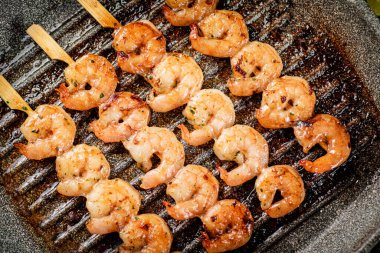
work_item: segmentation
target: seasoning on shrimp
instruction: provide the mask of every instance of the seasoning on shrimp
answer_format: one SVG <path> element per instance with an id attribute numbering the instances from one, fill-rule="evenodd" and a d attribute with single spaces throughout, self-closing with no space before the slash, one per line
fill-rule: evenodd
<path id="1" fill-rule="evenodd" d="M 203 82 L 203 74 L 201 69 L 191 56 L 179 53 L 169 53 L 164 56 L 162 60 L 153 70 L 152 74 L 145 79 L 150 83 L 153 88 L 149 95 L 147 102 L 152 109 L 157 112 L 167 112 L 187 103 L 195 93 L 201 89 Z"/>
<path id="2" fill-rule="evenodd" d="M 75 146 L 67 152 L 57 157 L 56 162 L 56 169 L 58 178 L 60 181 L 57 187 L 57 191 L 61 194 L 67 196 L 84 196 L 92 190 L 93 185 L 97 183 L 100 180 L 107 179 L 110 174 L 110 166 L 105 157 L 97 147 L 84 144 Z"/>
<path id="3" fill-rule="evenodd" d="M 166 0 L 166 5 L 163 6 L 163 12 L 166 19 L 174 26 L 188 26 L 192 24 L 200 21 L 214 11 L 215 11 L 218 0 Z"/>
<path id="4" fill-rule="evenodd" d="M 114 35 L 113 47 L 117 52 L 117 58 L 118 64 L 122 70 L 129 73 L 138 74 L 145 76 L 159 63 L 166 52 L 166 40 L 162 33 L 148 20 L 139 20 L 141 21 L 132 22 L 115 30 Z"/>
<path id="5" fill-rule="evenodd" d="M 169 182 L 184 165 L 185 158 L 185 154 L 183 146 L 177 139 L 173 132 L 166 128 L 152 127 L 145 127 L 144 129 L 134 134 L 127 140 L 123 142 L 124 146 L 129 152 L 132 157 L 145 172 L 147 172 L 142 178 L 141 188 L 148 189 L 155 187 L 161 184 Z M 152 163 L 151 159 L 153 155 L 157 155 L 161 162 L 156 168 L 152 169 Z"/>
<path id="6" fill-rule="evenodd" d="M 85 197 L 87 198 L 86 205 L 91 217 L 86 225 L 89 232 L 93 234 L 105 234 L 113 232 L 119 232 L 130 221 L 132 217 L 136 216 L 141 204 L 141 198 L 139 192 L 127 182 L 120 179 L 115 179 L 111 180 L 102 180 L 95 184 L 91 192 Z"/>
<path id="7" fill-rule="evenodd" d="M 268 86 L 266 90 L 263 93 L 261 107 L 256 112 L 256 118 L 263 127 L 268 128 L 286 128 L 294 126 L 297 122 L 297 121 L 309 119 L 313 114 L 316 101 L 316 97 L 314 92 L 307 81 L 303 78 L 291 76 L 284 76 L 273 80 Z"/>
<path id="8" fill-rule="evenodd" d="M 62 83 L 57 90 L 60 94 L 60 98 L 66 108 L 82 111 L 97 107 L 108 99 L 115 91 L 118 81 L 116 73 L 111 63 L 104 57 L 92 54 L 90 54 L 82 57 L 72 64 L 67 67 L 64 72 L 67 84 Z"/>
<path id="9" fill-rule="evenodd" d="M 130 137 L 134 133 L 147 126 L 150 118 L 150 110 L 147 104 L 137 96 L 129 92 L 117 92 L 111 96 L 109 100 L 99 106 L 99 119 L 91 122 L 89 128 L 98 138 L 107 143 L 112 142 L 118 142 L 123 141 Z"/>
<path id="10" fill-rule="evenodd" d="M 183 112 L 184 116 L 195 129 L 191 134 L 185 125 L 178 125 L 182 133 L 182 138 L 190 145 L 196 146 L 204 144 L 220 135 L 223 129 L 230 127 L 235 123 L 235 113 L 233 104 L 229 97 L 220 91 L 215 89 L 205 89 L 196 93 L 190 100 Z"/>
<path id="11" fill-rule="evenodd" d="M 238 13 L 234 11 L 222 10 L 217 10 L 196 24 L 191 25 L 190 41 L 193 48 L 203 54 L 218 57 L 233 57 L 249 40 L 249 36 L 247 27 L 242 16 Z"/>
<path id="12" fill-rule="evenodd" d="M 294 128 L 294 132 L 297 139 L 303 147 L 303 150 L 306 154 L 314 145 L 318 144 L 328 153 L 314 161 L 302 160 L 298 163 L 308 171 L 314 173 L 323 173 L 339 166 L 347 160 L 351 152 L 350 137 L 348 132 L 338 119 L 333 116 L 326 114 L 320 114 L 305 122 L 299 122 Z"/>
<path id="13" fill-rule="evenodd" d="M 142 214 L 132 218 L 128 224 L 121 230 L 120 235 L 121 239 L 123 240 L 123 244 L 119 248 L 120 253 L 140 252 L 145 253 L 169 253 L 170 251 L 173 238 L 169 228 L 165 221 L 159 216 L 155 214 Z"/>
<path id="14" fill-rule="evenodd" d="M 188 165 L 181 169 L 176 175 L 173 180 L 168 183 L 166 193 L 174 199 L 177 204 L 173 205 L 168 202 L 164 202 L 169 215 L 177 220 L 183 220 L 192 218 L 201 215 L 208 209 L 215 204 L 218 198 L 219 182 L 207 168 L 197 165 Z"/>
<path id="15" fill-rule="evenodd" d="M 277 165 L 262 170 L 256 181 L 255 186 L 258 197 L 261 203 L 261 207 L 270 217 L 275 218 L 283 217 L 298 207 L 303 201 L 305 197 L 305 191 L 303 181 L 301 177 L 295 169 L 286 165 Z M 275 195 L 277 190 L 279 190 L 283 199 L 273 203 Z"/>
<path id="16" fill-rule="evenodd" d="M 76 126 L 73 120 L 61 107 L 52 105 L 41 105 L 36 108 L 35 112 L 28 117 L 22 125 L 20 129 L 22 133 L 28 142 L 28 144 L 17 143 L 15 146 L 19 151 L 29 159 L 38 160 L 59 155 L 65 152 L 71 148 L 74 141 L 76 130 Z"/>
<path id="17" fill-rule="evenodd" d="M 262 169 L 267 168 L 269 157 L 269 150 L 267 142 L 261 134 L 251 127 L 243 125 L 235 125 L 235 126 L 225 129 L 216 141 L 213 148 L 215 153 L 219 159 L 224 160 L 235 161 L 239 166 L 229 171 L 218 165 L 217 166 L 220 173 L 220 176 L 225 183 L 230 186 L 235 186 L 240 185 L 260 174 Z"/>
<path id="18" fill-rule="evenodd" d="M 263 92 L 267 87 L 270 82 L 279 77 L 283 68 L 282 60 L 276 50 L 268 44 L 255 41 L 249 43 L 245 46 L 235 55 L 231 58 L 231 62 L 233 77 L 228 80 L 227 86 L 232 94 L 236 96 L 250 96 L 254 94 Z"/>
<path id="19" fill-rule="evenodd" d="M 209 252 L 223 252 L 236 249 L 242 246 L 248 242 L 252 234 L 254 224 L 252 215 L 248 208 L 245 205 L 234 199 L 225 199 L 219 201 L 206 212 L 201 218 L 206 232 L 202 232 L 203 238 L 202 245 Z"/>

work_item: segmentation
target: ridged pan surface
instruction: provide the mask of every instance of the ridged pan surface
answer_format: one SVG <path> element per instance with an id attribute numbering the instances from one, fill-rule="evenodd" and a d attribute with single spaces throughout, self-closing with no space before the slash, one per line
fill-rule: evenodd
<path id="1" fill-rule="evenodd" d="M 243 15 L 248 26 L 251 40 L 257 40 L 271 44 L 279 52 L 284 63 L 283 75 L 301 76 L 309 81 L 317 96 L 316 113 L 329 113 L 339 118 L 347 127 L 351 135 L 352 153 L 348 161 L 337 169 L 320 175 L 309 174 L 296 163 L 303 158 L 313 159 L 325 154 L 320 147 L 313 148 L 310 153 L 304 154 L 301 147 L 295 139 L 291 129 L 269 130 L 261 127 L 253 115 L 260 104 L 261 95 L 246 97 L 233 97 L 224 84 L 231 74 L 229 59 L 220 59 L 202 55 L 192 49 L 188 39 L 189 27 L 172 27 L 164 18 L 161 11 L 162 1 L 131 1 L 113 0 L 107 2 L 106 6 L 122 24 L 139 19 L 149 19 L 163 32 L 167 40 L 168 50 L 181 52 L 193 56 L 203 70 L 205 79 L 203 88 L 217 88 L 230 96 L 235 106 L 237 124 L 245 124 L 253 127 L 263 134 L 270 147 L 270 165 L 285 164 L 294 166 L 300 173 L 305 183 L 306 199 L 296 211 L 281 219 L 271 219 L 261 210 L 254 187 L 255 179 L 239 187 L 228 187 L 220 180 L 220 199 L 235 198 L 248 206 L 255 220 L 255 227 L 251 240 L 238 252 L 262 251 L 333 198 L 355 179 L 355 174 L 360 168 L 360 155 L 375 152 L 371 147 L 379 145 L 379 113 L 362 82 L 342 53 L 340 46 L 334 43 L 327 32 L 315 28 L 292 14 L 293 6 L 291 0 L 220 1 L 218 9 L 236 10 Z M 57 181 L 54 159 L 31 161 L 20 155 L 12 144 L 25 141 L 19 129 L 26 116 L 22 112 L 10 111 L 2 101 L 0 109 L 0 128 L 2 132 L 0 137 L 1 181 L 17 210 L 31 226 L 34 233 L 45 242 L 47 250 L 53 252 L 113 252 L 121 242 L 116 233 L 103 236 L 88 234 L 85 224 L 89 217 L 83 197 L 64 197 L 56 192 Z M 84 143 L 97 146 L 104 152 L 112 167 L 111 178 L 117 177 L 128 181 L 139 190 L 144 199 L 140 213 L 152 212 L 160 215 L 167 221 L 173 233 L 174 239 L 172 250 L 181 250 L 185 252 L 203 252 L 200 239 L 201 223 L 198 219 L 176 221 L 169 217 L 162 204 L 163 200 L 171 200 L 166 196 L 164 185 L 148 191 L 139 188 L 139 177 L 143 174 L 121 144 L 105 144 L 87 130 L 88 124 L 97 117 L 97 109 L 84 112 L 66 110 L 73 116 L 78 128 L 75 144 Z M 44 54 L 33 45 L 28 52 L 20 56 L 19 62 L 10 65 L 4 76 L 13 80 L 16 88 L 33 108 L 43 103 L 62 104 L 54 89 L 64 81 L 63 72 L 65 65 L 61 63 L 51 63 Z M 116 52 L 111 48 L 112 30 L 102 29 L 85 11 L 79 10 L 53 34 L 75 60 L 86 53 L 97 53 L 106 57 L 115 65 Z M 190 147 L 183 142 L 185 147 L 187 164 L 199 164 L 209 168 L 219 180 L 215 167 L 216 163 L 231 167 L 235 165 L 218 161 L 212 150 L 212 143 L 198 147 Z M 122 73 L 118 67 L 119 82 L 118 91 L 131 91 L 145 98 L 151 88 L 141 77 Z M 178 124 L 185 123 L 181 108 L 165 114 L 153 113 L 150 125 L 170 128 L 180 138 Z"/>

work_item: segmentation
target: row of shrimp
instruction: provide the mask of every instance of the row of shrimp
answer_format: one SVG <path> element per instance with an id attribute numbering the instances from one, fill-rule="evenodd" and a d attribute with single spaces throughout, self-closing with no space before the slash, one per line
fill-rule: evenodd
<path id="1" fill-rule="evenodd" d="M 227 87 L 234 96 L 248 96 L 263 92 L 261 106 L 256 112 L 256 118 L 263 127 L 276 129 L 293 127 L 296 138 L 306 154 L 314 145 L 319 144 L 328 153 L 314 161 L 302 160 L 298 163 L 306 170 L 313 173 L 323 173 L 337 167 L 346 161 L 351 153 L 350 137 L 346 129 L 337 118 L 326 114 L 320 114 L 313 117 L 316 100 L 315 93 L 307 81 L 300 77 L 288 76 L 280 77 L 283 66 L 280 56 L 272 46 L 257 41 L 249 42 L 248 30 L 243 17 L 235 11 L 221 10 L 216 10 L 217 0 L 205 1 L 167 0 L 163 10 L 166 19 L 174 26 L 190 26 L 191 32 L 189 37 L 192 47 L 197 51 L 203 54 L 216 57 L 231 57 L 231 64 L 233 77 L 228 80 Z M 262 208 L 272 217 L 280 217 L 295 209 L 303 201 L 305 193 L 302 179 L 296 170 L 286 165 L 275 166 L 267 168 L 268 158 L 268 147 L 264 138 L 255 130 L 247 126 L 237 125 L 231 127 L 235 114 L 222 112 L 224 125 L 219 122 L 214 124 L 210 121 L 210 125 L 204 124 L 205 115 L 201 108 L 204 104 L 196 100 L 197 94 L 194 98 L 195 104 L 190 101 L 184 115 L 195 129 L 190 135 L 186 127 L 180 126 L 183 138 L 191 145 L 199 145 L 209 141 L 213 133 L 216 139 L 213 150 L 219 159 L 234 161 L 240 165 L 228 173 L 223 167 L 218 166 L 221 177 L 227 185 L 234 186 L 239 185 L 257 176 L 256 189 Z M 283 199 L 272 205 L 276 190 L 281 192 Z M 208 118 L 212 118 L 216 115 L 211 112 Z M 221 102 L 217 108 L 224 108 Z"/>
<path id="2" fill-rule="evenodd" d="M 283 66 L 280 56 L 272 46 L 257 41 L 249 42 L 248 30 L 243 17 L 236 11 L 216 10 L 217 0 L 199 0 L 195 1 L 181 0 L 167 0 L 163 12 L 167 20 L 174 26 L 191 26 L 191 32 L 189 38 L 193 48 L 203 54 L 216 57 L 231 57 L 231 64 L 233 75 L 227 82 L 227 86 L 232 94 L 236 96 L 250 96 L 254 94 L 263 92 L 261 106 L 256 112 L 256 118 L 264 128 L 286 128 L 293 127 L 297 139 L 303 147 L 304 152 L 308 152 L 314 145 L 319 144 L 328 154 L 313 162 L 305 160 L 300 161 L 300 165 L 308 171 L 315 173 L 321 173 L 332 169 L 340 165 L 347 160 L 351 150 L 349 134 L 340 121 L 331 115 L 321 114 L 312 118 L 316 101 L 315 93 L 307 81 L 300 77 L 288 76 L 280 77 Z"/>

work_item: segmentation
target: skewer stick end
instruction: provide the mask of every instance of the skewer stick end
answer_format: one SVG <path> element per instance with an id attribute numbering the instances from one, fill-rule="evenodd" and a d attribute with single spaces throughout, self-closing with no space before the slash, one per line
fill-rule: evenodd
<path id="1" fill-rule="evenodd" d="M 29 115 L 30 115 L 35 112 L 31 109 L 31 108 L 22 98 L 7 80 L 1 75 L 0 76 L 0 96 L 8 106 L 12 109 L 19 110 L 23 111 Z"/>

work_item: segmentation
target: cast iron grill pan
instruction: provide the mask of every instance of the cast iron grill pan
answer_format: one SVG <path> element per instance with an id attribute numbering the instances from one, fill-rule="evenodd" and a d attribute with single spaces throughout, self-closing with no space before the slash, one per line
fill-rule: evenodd
<path id="1" fill-rule="evenodd" d="M 273 45 L 279 53 L 284 63 L 283 75 L 301 76 L 309 81 L 317 96 L 316 113 L 329 113 L 339 118 L 347 127 L 351 136 L 352 154 L 347 162 L 335 170 L 319 175 L 310 174 L 296 164 L 301 158 L 314 159 L 324 154 L 321 148 L 315 147 L 306 155 L 295 139 L 291 129 L 270 130 L 262 128 L 253 116 L 261 101 L 261 95 L 246 97 L 233 97 L 224 84 L 231 73 L 229 59 L 220 59 L 202 55 L 191 48 L 188 38 L 189 27 L 172 27 L 164 18 L 160 10 L 164 1 L 129 1 L 113 0 L 107 2 L 106 6 L 122 24 L 139 19 L 149 19 L 163 32 L 167 40 L 167 50 L 181 52 L 193 56 L 203 70 L 205 79 L 203 88 L 216 88 L 223 91 L 231 97 L 236 111 L 236 124 L 245 124 L 253 127 L 263 134 L 270 147 L 270 165 L 285 164 L 294 166 L 300 173 L 305 183 L 306 198 L 298 210 L 281 219 L 271 219 L 261 211 L 252 180 L 239 187 L 228 187 L 220 180 L 220 199 L 235 198 L 248 206 L 255 220 L 255 228 L 251 239 L 239 252 L 263 251 L 297 225 L 337 195 L 355 180 L 364 156 L 380 143 L 378 137 L 379 113 L 361 80 L 343 54 L 341 49 L 326 32 L 314 27 L 292 14 L 293 6 L 290 0 L 221 1 L 218 8 L 238 11 L 243 15 L 248 26 L 251 40 L 258 40 Z M 14 147 L 14 143 L 25 141 L 19 129 L 26 116 L 22 112 L 10 111 L 2 101 L 0 112 L 0 126 L 2 133 L 0 139 L 1 181 L 20 215 L 24 217 L 35 235 L 42 239 L 47 250 L 53 252 L 113 252 L 121 242 L 116 233 L 103 236 L 89 234 L 84 225 L 89 218 L 85 206 L 85 199 L 81 197 L 64 197 L 56 192 L 57 181 L 54 159 L 31 161 L 20 155 Z M 84 112 L 66 110 L 73 116 L 78 128 L 75 144 L 83 143 L 98 146 L 106 156 L 112 167 L 111 178 L 117 177 L 128 181 L 140 191 L 143 201 L 140 213 L 152 212 L 160 215 L 167 221 L 173 233 L 174 239 L 172 250 L 182 250 L 186 252 L 203 252 L 200 236 L 201 222 L 197 219 L 177 221 L 169 217 L 162 204 L 163 200 L 172 201 L 165 193 L 165 186 L 146 191 L 139 188 L 139 177 L 143 174 L 120 143 L 105 144 L 87 131 L 88 124 L 97 117 L 97 109 Z M 20 57 L 19 61 L 10 65 L 4 75 L 14 82 L 15 87 L 33 108 L 44 103 L 62 105 L 54 89 L 64 81 L 63 72 L 65 64 L 51 61 L 32 43 Z M 79 10 L 56 30 L 53 35 L 75 60 L 86 53 L 97 53 L 106 57 L 116 66 L 116 54 L 112 48 L 112 30 L 103 29 L 83 10 Z M 184 143 L 186 154 L 186 164 L 198 164 L 208 167 L 219 180 L 215 167 L 216 162 L 232 169 L 234 164 L 219 161 L 212 151 L 212 143 L 195 148 Z M 135 75 L 124 74 L 117 68 L 120 83 L 117 90 L 134 92 L 145 99 L 151 87 L 141 78 Z M 186 122 L 181 113 L 184 107 L 165 114 L 153 113 L 150 125 L 171 128 L 180 140 L 180 133 L 176 126 Z"/>

